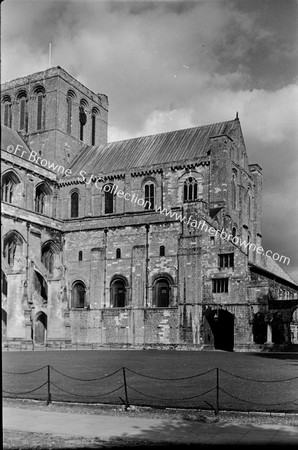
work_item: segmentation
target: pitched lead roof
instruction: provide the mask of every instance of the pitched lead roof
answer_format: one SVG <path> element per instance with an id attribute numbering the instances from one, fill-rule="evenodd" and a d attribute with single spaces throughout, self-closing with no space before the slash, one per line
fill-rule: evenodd
<path id="1" fill-rule="evenodd" d="M 7 148 L 12 145 L 15 149 L 18 145 L 22 146 L 22 150 L 26 150 L 29 156 L 30 152 L 30 151 L 28 147 L 24 141 L 19 134 L 15 131 L 6 126 L 1 124 L 1 150 L 6 150 L 7 152 Z M 12 152 L 8 150 L 10 154 Z M 19 153 L 16 154 L 19 155 Z"/>
<path id="2" fill-rule="evenodd" d="M 238 120 L 230 121 L 164 133 L 108 143 L 100 146 L 85 146 L 71 163 L 70 168 L 73 174 L 77 173 L 82 170 L 89 174 L 109 173 L 119 171 L 124 171 L 142 167 L 151 167 L 155 165 L 159 165 L 194 159 L 206 156 L 210 143 L 210 138 L 216 136 L 225 134 L 231 136 L 235 130 L 240 128 L 240 124 Z"/>

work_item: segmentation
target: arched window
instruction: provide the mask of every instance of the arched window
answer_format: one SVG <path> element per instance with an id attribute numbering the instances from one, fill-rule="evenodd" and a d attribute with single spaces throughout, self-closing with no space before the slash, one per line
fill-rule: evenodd
<path id="1" fill-rule="evenodd" d="M 7 263 L 11 266 L 13 266 L 18 252 L 20 257 L 22 255 L 23 247 L 23 241 L 21 237 L 18 233 L 14 232 L 10 232 L 4 239 L 3 252 L 4 259 L 5 259 Z"/>
<path id="2" fill-rule="evenodd" d="M 46 280 L 44 278 L 39 272 L 35 271 L 34 270 L 34 274 L 33 283 L 35 291 L 43 298 L 44 302 L 47 302 L 48 296 L 48 289 Z"/>
<path id="3" fill-rule="evenodd" d="M 67 133 L 70 134 L 71 134 L 72 128 L 72 116 L 73 100 L 75 97 L 75 93 L 71 90 L 69 90 L 67 94 L 66 100 L 67 102 L 67 118 L 66 123 Z"/>
<path id="4" fill-rule="evenodd" d="M 41 130 L 43 127 L 43 94 L 41 93 L 39 93 L 37 97 L 37 130 Z"/>
<path id="5" fill-rule="evenodd" d="M 4 125 L 10 128 L 11 128 L 12 122 L 12 115 L 11 108 L 12 104 L 11 103 L 11 99 L 9 95 L 5 95 L 2 100 L 4 107 L 3 105 L 4 111 Z"/>
<path id="6" fill-rule="evenodd" d="M 121 250 L 122 249 L 118 248 L 116 250 L 116 259 L 120 259 L 121 257 Z"/>
<path id="7" fill-rule="evenodd" d="M 169 307 L 170 303 L 170 296 L 171 292 L 170 285 L 168 279 L 164 278 L 159 278 L 154 282 L 153 289 L 153 302 L 155 307 Z"/>
<path id="8" fill-rule="evenodd" d="M 99 113 L 99 110 L 97 108 L 93 108 L 92 111 L 91 122 L 92 120 L 91 127 L 91 145 L 95 145 L 96 137 L 96 117 Z"/>
<path id="9" fill-rule="evenodd" d="M 184 202 L 189 202 L 197 200 L 198 194 L 198 188 L 197 181 L 192 177 L 188 177 L 184 183 Z"/>
<path id="10" fill-rule="evenodd" d="M 17 176 L 14 172 L 10 171 L 10 172 L 5 173 L 2 178 L 2 201 L 9 203 L 13 203 L 15 199 L 15 194 L 17 189 L 17 185 L 21 182 L 20 181 Z"/>
<path id="11" fill-rule="evenodd" d="M 55 254 L 59 254 L 59 247 L 53 242 L 51 241 L 46 243 L 42 246 L 41 259 L 41 260 L 43 264 L 51 274 L 54 270 Z"/>
<path id="12" fill-rule="evenodd" d="M 45 249 L 42 254 L 42 262 L 47 269 L 50 273 L 53 273 L 54 263 L 54 254 L 51 248 L 49 246 L 46 251 Z"/>
<path id="13" fill-rule="evenodd" d="M 232 232 L 232 236 L 233 238 L 237 236 L 237 228 L 234 226 L 233 225 Z"/>
<path id="14" fill-rule="evenodd" d="M 237 205 L 237 184 L 236 177 L 235 173 L 233 173 L 231 183 L 231 193 L 232 205 L 232 209 L 236 209 Z"/>
<path id="15" fill-rule="evenodd" d="M 114 202 L 113 185 L 109 184 L 110 185 L 105 185 L 103 189 L 104 189 L 105 203 L 105 214 L 113 213 L 114 211 Z"/>
<path id="16" fill-rule="evenodd" d="M 40 130 L 44 128 L 45 124 L 45 111 L 44 104 L 45 90 L 43 86 L 38 86 L 34 88 L 34 93 L 37 97 L 37 130 Z"/>
<path id="17" fill-rule="evenodd" d="M 78 261 L 82 261 L 83 257 L 83 252 L 81 251 L 79 251 L 78 256 Z"/>
<path id="18" fill-rule="evenodd" d="M 230 231 L 231 227 L 231 218 L 229 216 L 226 216 L 223 218 L 223 222 L 224 228 L 226 231 Z"/>
<path id="19" fill-rule="evenodd" d="M 12 266 L 14 263 L 15 255 L 17 244 L 15 241 L 16 240 L 8 240 L 4 245 L 4 258 L 7 260 L 8 264 Z"/>
<path id="20" fill-rule="evenodd" d="M 82 99 L 80 103 L 79 110 L 79 114 L 80 132 L 80 140 L 83 141 L 84 139 L 84 128 L 87 122 L 87 115 L 85 111 L 85 107 L 87 106 L 87 101 L 83 99 Z"/>
<path id="21" fill-rule="evenodd" d="M 160 256 L 165 256 L 165 248 L 162 244 L 162 246 L 160 246 Z"/>
<path id="22" fill-rule="evenodd" d="M 155 187 L 154 183 L 150 182 L 146 183 L 144 188 L 145 200 L 145 204 L 144 208 L 147 209 L 154 209 L 155 203 Z"/>
<path id="23" fill-rule="evenodd" d="M 19 108 L 19 130 L 26 131 L 27 133 L 28 129 L 28 122 L 27 103 L 27 96 L 26 92 L 22 91 L 18 94 Z"/>
<path id="24" fill-rule="evenodd" d="M 124 279 L 119 277 L 113 279 L 110 286 L 111 300 L 111 306 L 114 307 L 124 307 L 126 306 L 127 298 L 126 283 Z"/>
<path id="25" fill-rule="evenodd" d="M 35 195 L 35 211 L 41 214 L 45 214 L 45 213 L 49 212 L 49 200 L 51 192 L 50 188 L 44 183 L 40 183 L 36 188 Z"/>
<path id="26" fill-rule="evenodd" d="M 75 191 L 71 194 L 70 201 L 71 205 L 70 206 L 71 218 L 75 218 L 78 217 L 79 213 L 79 193 L 76 191 Z"/>
<path id="27" fill-rule="evenodd" d="M 1 291 L 4 296 L 7 296 L 7 278 L 3 270 L 1 268 Z"/>
<path id="28" fill-rule="evenodd" d="M 85 300 L 86 290 L 84 283 L 80 281 L 76 281 L 78 282 L 73 283 L 71 296 L 72 300 L 72 307 L 77 308 L 84 308 L 85 304 Z"/>
<path id="29" fill-rule="evenodd" d="M 248 220 L 250 220 L 251 212 L 251 191 L 250 187 L 248 187 L 247 196 L 247 216 Z"/>

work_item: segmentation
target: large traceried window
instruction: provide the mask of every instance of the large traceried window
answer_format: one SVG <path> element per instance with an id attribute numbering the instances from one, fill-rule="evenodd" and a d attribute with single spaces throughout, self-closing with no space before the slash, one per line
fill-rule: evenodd
<path id="1" fill-rule="evenodd" d="M 72 307 L 77 308 L 83 308 L 85 307 L 85 303 L 86 289 L 85 284 L 81 281 L 76 281 L 72 286 L 71 298 L 72 300 Z"/>
<path id="2" fill-rule="evenodd" d="M 15 173 L 11 171 L 8 171 L 10 172 L 5 173 L 2 178 L 2 201 L 9 203 L 14 203 L 16 199 L 16 194 L 20 184 L 20 180 L 19 179 Z"/>
<path id="3" fill-rule="evenodd" d="M 49 202 L 51 194 L 51 190 L 50 189 L 45 183 L 41 183 L 36 187 L 35 196 L 35 211 L 41 214 L 44 214 L 49 213 Z"/>
<path id="4" fill-rule="evenodd" d="M 70 214 L 71 218 L 75 218 L 79 216 L 79 193 L 76 191 L 75 191 L 71 193 L 70 200 Z"/>
<path id="5" fill-rule="evenodd" d="M 9 239 L 11 240 L 6 241 L 4 245 L 4 258 L 7 260 L 8 264 L 12 266 L 14 263 L 15 255 L 17 244 L 17 242 L 13 239 Z"/>
<path id="6" fill-rule="evenodd" d="M 145 204 L 144 207 L 146 209 L 154 209 L 155 205 L 155 186 L 153 182 L 147 182 L 144 187 Z"/>
<path id="7" fill-rule="evenodd" d="M 198 196 L 198 185 L 196 179 L 192 177 L 189 177 L 185 180 L 184 185 L 183 194 L 184 202 L 189 202 L 197 200 Z"/>
<path id="8" fill-rule="evenodd" d="M 59 253 L 59 249 L 57 244 L 51 241 L 50 242 L 46 242 L 42 247 L 42 251 L 41 260 L 43 264 L 51 274 L 52 274 L 54 270 L 55 256 L 55 255 Z"/>
<path id="9" fill-rule="evenodd" d="M 22 256 L 23 248 L 23 241 L 21 237 L 18 233 L 14 232 L 10 232 L 5 238 L 4 240 L 3 251 L 3 256 L 7 263 L 11 266 L 13 266 L 15 262 L 17 255 L 20 257 Z"/>

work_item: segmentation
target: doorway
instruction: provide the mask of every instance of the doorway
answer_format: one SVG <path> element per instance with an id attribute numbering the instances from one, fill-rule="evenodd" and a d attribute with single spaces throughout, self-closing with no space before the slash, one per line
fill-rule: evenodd
<path id="1" fill-rule="evenodd" d="M 47 327 L 47 316 L 44 312 L 40 312 L 36 315 L 35 328 L 35 342 L 39 344 L 43 344 L 45 343 Z"/>
<path id="2" fill-rule="evenodd" d="M 234 317 L 231 313 L 226 310 L 222 309 L 213 309 L 215 310 L 208 309 L 205 313 L 205 321 L 207 322 L 205 325 L 206 335 L 209 336 L 209 342 L 205 343 L 213 343 L 215 349 L 229 351 L 233 351 L 234 343 Z"/>

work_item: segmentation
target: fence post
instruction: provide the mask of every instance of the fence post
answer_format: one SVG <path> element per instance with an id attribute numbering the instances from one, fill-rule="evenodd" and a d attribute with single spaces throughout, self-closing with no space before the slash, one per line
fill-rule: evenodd
<path id="1" fill-rule="evenodd" d="M 125 409 L 126 411 L 129 406 L 127 390 L 126 375 L 125 371 L 125 367 L 123 367 L 123 374 L 124 382 L 125 398 Z"/>
<path id="2" fill-rule="evenodd" d="M 215 415 L 218 415 L 219 413 L 219 368 L 216 368 L 216 406 Z"/>
<path id="3" fill-rule="evenodd" d="M 47 399 L 47 404 L 48 406 L 51 402 L 51 398 L 50 385 L 50 365 L 48 365 L 47 368 L 47 386 L 48 390 Z"/>

